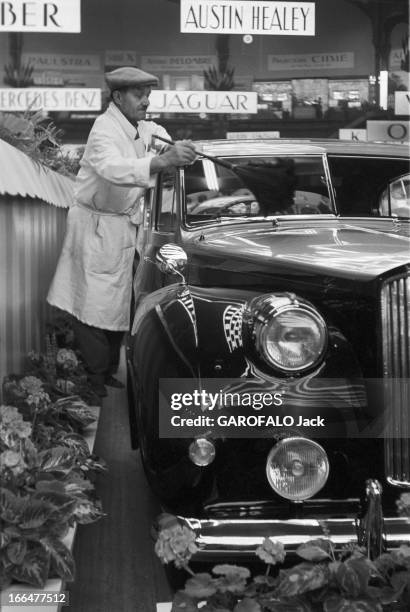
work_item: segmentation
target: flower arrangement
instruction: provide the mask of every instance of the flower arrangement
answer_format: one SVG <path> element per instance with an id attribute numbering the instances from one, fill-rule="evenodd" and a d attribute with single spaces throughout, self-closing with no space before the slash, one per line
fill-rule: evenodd
<path id="1" fill-rule="evenodd" d="M 53 349 L 53 363 L 50 362 L 50 349 L 46 355 L 31 353 L 29 357 L 29 373 L 5 377 L 3 385 L 3 398 L 5 403 L 0 408 L 0 589 L 15 581 L 42 588 L 49 577 L 59 577 L 67 581 L 73 580 L 75 569 L 72 554 L 63 541 L 68 529 L 76 523 L 91 523 L 103 516 L 101 505 L 95 494 L 92 479 L 94 474 L 105 469 L 104 463 L 90 453 L 86 442 L 81 434 L 96 419 L 88 404 L 79 395 L 69 395 L 59 387 L 57 375 L 73 384 L 71 391 L 81 389 L 77 377 L 82 375 L 81 364 L 73 350 L 66 348 L 59 349 L 51 342 L 48 347 Z"/>
<path id="2" fill-rule="evenodd" d="M 406 611 L 410 609 L 410 546 L 403 545 L 395 552 L 383 554 L 371 562 L 364 549 L 352 543 L 337 552 L 331 540 L 326 537 L 309 541 L 298 547 L 295 554 L 304 561 L 286 569 L 278 569 L 277 565 L 285 562 L 286 554 L 282 543 L 266 538 L 256 550 L 256 556 L 267 565 L 265 574 L 252 577 L 248 568 L 227 564 L 214 566 L 211 573 L 194 573 L 189 566 L 189 561 L 198 549 L 195 543 L 195 533 L 186 526 L 180 526 L 177 518 L 170 515 L 161 515 L 159 522 L 160 529 L 155 548 L 157 554 L 163 563 L 173 562 L 176 566 L 185 568 L 190 575 L 183 590 L 178 590 L 173 599 L 172 612 L 192 612 L 199 610 L 206 612 L 379 612 L 385 610 Z"/>

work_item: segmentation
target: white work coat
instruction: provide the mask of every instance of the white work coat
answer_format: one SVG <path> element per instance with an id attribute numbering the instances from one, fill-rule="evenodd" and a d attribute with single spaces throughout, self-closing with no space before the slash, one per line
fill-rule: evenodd
<path id="1" fill-rule="evenodd" d="M 137 225 L 141 222 L 140 201 L 144 192 L 152 183 L 149 170 L 151 158 L 154 154 L 151 150 L 151 137 L 155 134 L 169 138 L 165 129 L 153 122 L 139 121 L 138 132 L 112 102 L 107 110 L 95 121 L 89 136 L 76 181 L 74 202 L 68 213 L 65 238 L 55 274 L 47 298 L 50 304 L 68 312 L 86 324 L 107 330 L 122 331 L 129 329 L 132 286 L 132 270 L 136 245 Z"/>

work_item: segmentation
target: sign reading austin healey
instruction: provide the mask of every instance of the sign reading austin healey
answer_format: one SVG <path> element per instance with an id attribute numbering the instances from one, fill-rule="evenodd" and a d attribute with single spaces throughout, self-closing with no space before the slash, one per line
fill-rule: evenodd
<path id="1" fill-rule="evenodd" d="M 185 91 L 153 90 L 150 96 L 149 112 L 201 113 L 224 113 L 228 114 L 257 113 L 257 92 L 226 91 Z"/>
<path id="2" fill-rule="evenodd" d="M 305 35 L 313 36 L 315 32 L 315 4 L 311 2 L 284 2 L 252 0 L 181 0 L 180 24 L 182 33 L 213 33 L 236 34 L 295 35 Z"/>
<path id="3" fill-rule="evenodd" d="M 24 111 L 28 109 L 32 110 L 61 111 L 97 111 L 101 110 L 101 90 L 97 88 L 88 89 L 84 88 L 16 88 L 4 89 L 0 88 L 0 111 Z"/>
<path id="4" fill-rule="evenodd" d="M 76 32 L 81 32 L 81 17 L 80 0 L 54 0 L 50 1 L 42 0 L 10 0 L 8 1 L 0 1 L 0 31 L 31 32 L 51 32 L 55 33 Z"/>

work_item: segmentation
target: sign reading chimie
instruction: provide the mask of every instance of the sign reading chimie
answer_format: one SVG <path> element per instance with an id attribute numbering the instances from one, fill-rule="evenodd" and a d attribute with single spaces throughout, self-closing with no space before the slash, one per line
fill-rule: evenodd
<path id="1" fill-rule="evenodd" d="M 81 19 L 80 0 L 11 0 L 7 1 L 0 1 L 0 31 L 31 32 L 51 32 L 55 33 L 74 32 L 81 32 Z"/>
<path id="2" fill-rule="evenodd" d="M 181 0 L 181 11 L 180 15 L 181 33 L 214 33 L 237 34 L 301 35 L 315 35 L 315 4 L 311 2 L 284 2 L 252 0 Z"/>

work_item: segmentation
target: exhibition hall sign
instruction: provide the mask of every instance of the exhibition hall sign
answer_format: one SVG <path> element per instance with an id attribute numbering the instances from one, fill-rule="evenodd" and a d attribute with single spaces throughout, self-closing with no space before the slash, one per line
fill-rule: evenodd
<path id="1" fill-rule="evenodd" d="M 180 25 L 182 33 L 201 33 L 248 34 L 314 36 L 315 32 L 315 2 L 284 2 L 252 0 L 181 0 Z"/>
<path id="2" fill-rule="evenodd" d="M 151 113 L 159 113 L 163 112 L 172 113 L 215 113 L 238 114 L 251 114 L 257 112 L 257 92 L 227 91 L 182 91 L 160 90 L 152 90 L 150 97 L 150 104 L 148 110 Z"/>
<path id="3" fill-rule="evenodd" d="M 15 88 L 0 88 L 0 111 L 24 111 L 29 110 L 33 111 L 42 110 L 51 112 L 66 111 L 101 111 L 101 89 L 95 88 Z"/>
<path id="4" fill-rule="evenodd" d="M 50 1 L 42 0 L 10 0 L 6 1 L 0 1 L 0 31 L 21 32 L 26 32 L 77 33 L 81 32 L 81 9 L 80 0 L 54 0 Z"/>

